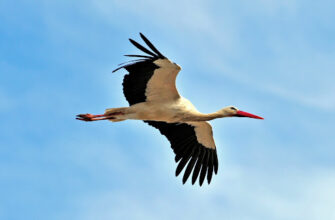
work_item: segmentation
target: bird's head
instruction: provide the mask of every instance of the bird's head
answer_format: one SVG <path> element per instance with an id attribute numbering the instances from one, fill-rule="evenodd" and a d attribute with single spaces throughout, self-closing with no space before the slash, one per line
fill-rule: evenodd
<path id="1" fill-rule="evenodd" d="M 261 117 L 244 111 L 242 111 L 237 108 L 233 106 L 229 106 L 224 108 L 219 111 L 224 117 L 246 117 L 258 119 L 265 119 Z"/>

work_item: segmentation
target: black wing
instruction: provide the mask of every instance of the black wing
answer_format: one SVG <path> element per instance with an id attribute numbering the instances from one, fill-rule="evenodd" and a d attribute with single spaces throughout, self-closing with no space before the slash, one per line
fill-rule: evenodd
<path id="1" fill-rule="evenodd" d="M 146 48 L 135 41 L 131 39 L 129 39 L 132 44 L 136 47 L 148 55 L 124 55 L 130 57 L 136 57 L 141 58 L 134 60 L 130 61 L 114 70 L 114 72 L 120 69 L 124 68 L 130 73 L 125 76 L 123 82 L 123 91 L 126 98 L 130 105 L 142 102 L 146 100 L 145 92 L 147 84 L 150 79 L 154 73 L 155 69 L 159 68 L 154 62 L 155 60 L 160 59 L 165 59 L 165 58 L 144 35 L 140 33 L 141 37 L 147 45 L 152 51 Z"/>
<path id="2" fill-rule="evenodd" d="M 147 86 L 147 84 L 150 79 L 154 73 L 154 69 L 160 68 L 150 60 L 146 61 L 138 62 L 133 64 L 126 67 L 125 68 L 129 73 L 130 74 L 126 74 L 123 80 L 123 92 L 130 106 L 131 105 L 146 101 L 146 97 L 145 93 Z"/>
<path id="3" fill-rule="evenodd" d="M 178 176 L 185 166 L 187 165 L 183 178 L 183 183 L 185 183 L 193 170 L 192 179 L 192 184 L 195 184 L 200 172 L 199 184 L 202 185 L 204 180 L 207 174 L 207 180 L 209 184 L 212 178 L 213 170 L 217 175 L 218 167 L 218 161 L 216 149 L 209 148 L 201 144 L 197 139 L 195 131 L 195 127 L 189 124 L 185 123 L 171 123 L 152 121 L 143 121 L 160 130 L 161 134 L 165 135 L 169 141 L 173 150 L 175 154 L 175 161 L 179 163 L 176 170 L 176 176 Z"/>

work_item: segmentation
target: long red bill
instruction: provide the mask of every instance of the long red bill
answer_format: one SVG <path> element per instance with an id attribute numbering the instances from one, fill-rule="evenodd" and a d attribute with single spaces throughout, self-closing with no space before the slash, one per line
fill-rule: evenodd
<path id="1" fill-rule="evenodd" d="M 250 113 L 238 110 L 235 116 L 240 117 L 246 117 L 258 119 L 265 119 L 261 117 Z"/>

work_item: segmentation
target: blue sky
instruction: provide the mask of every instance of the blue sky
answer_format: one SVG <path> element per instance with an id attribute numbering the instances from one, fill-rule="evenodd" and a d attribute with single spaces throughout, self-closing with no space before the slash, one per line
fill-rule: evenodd
<path id="1" fill-rule="evenodd" d="M 334 147 L 335 101 L 334 73 L 335 47 L 335 3 L 329 0 L 313 1 L 306 0 L 204 1 L 197 0 L 147 1 L 106 0 L 94 1 L 15 1 L 1 0 L 0 5 L 0 138 L 0 218 L 9 220 L 52 219 L 189 219 L 294 220 L 335 219 L 335 151 Z M 176 82 L 181 94 L 189 99 L 203 112 L 212 112 L 228 105 L 235 105 L 241 109 L 264 117 L 265 121 L 236 118 L 216 120 L 212 122 L 220 163 L 219 172 L 210 185 L 201 186 L 181 185 L 181 178 L 174 178 L 175 168 L 174 157 L 167 140 L 154 129 L 139 121 L 84 123 L 73 119 L 77 113 L 102 113 L 105 108 L 127 106 L 121 87 L 124 71 L 110 73 L 118 64 L 128 59 L 121 55 L 139 52 L 127 41 L 129 37 L 139 41 L 139 32 L 144 33 L 164 54 L 183 68 Z"/>

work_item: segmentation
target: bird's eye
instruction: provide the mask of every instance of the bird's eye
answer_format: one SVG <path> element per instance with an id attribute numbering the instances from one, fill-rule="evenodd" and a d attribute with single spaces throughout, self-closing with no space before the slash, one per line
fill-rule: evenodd
<path id="1" fill-rule="evenodd" d="M 234 107 L 229 108 L 231 109 L 234 110 L 238 110 Z"/>

